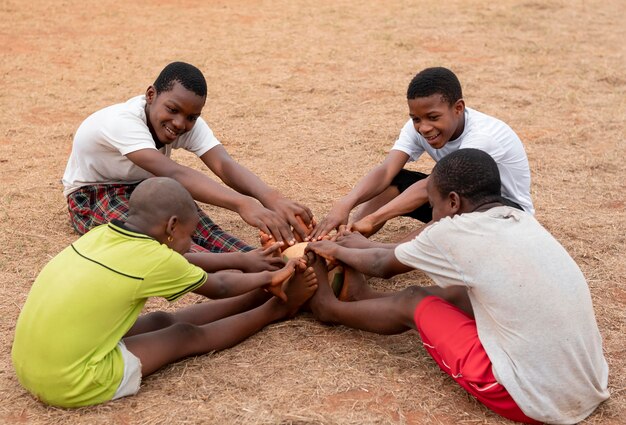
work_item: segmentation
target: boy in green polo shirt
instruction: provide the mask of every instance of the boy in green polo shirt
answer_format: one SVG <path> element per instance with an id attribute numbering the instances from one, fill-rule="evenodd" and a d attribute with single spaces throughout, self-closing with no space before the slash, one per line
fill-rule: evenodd
<path id="1" fill-rule="evenodd" d="M 231 282 L 242 295 L 190 306 L 172 313 L 154 312 L 138 317 L 148 297 L 159 296 L 173 302 L 189 291 L 214 297 L 217 280 L 181 255 L 188 251 L 198 220 L 197 209 L 190 194 L 176 180 L 158 177 L 141 182 L 131 197 L 129 215 L 125 222 L 115 221 L 92 230 L 61 252 L 44 267 L 33 285 L 17 322 L 12 354 L 13 363 L 20 383 L 43 402 L 59 407 L 76 407 L 95 404 L 137 393 L 141 378 L 176 360 L 233 346 L 270 323 L 293 315 L 317 288 L 315 273 L 301 260 L 294 260 L 278 271 L 254 273 L 219 273 L 218 283 Z M 268 293 L 280 295 L 282 300 Z"/>

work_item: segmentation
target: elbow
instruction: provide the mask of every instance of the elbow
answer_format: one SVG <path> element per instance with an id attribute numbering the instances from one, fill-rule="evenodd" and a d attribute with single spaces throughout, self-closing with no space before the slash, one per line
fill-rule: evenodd
<path id="1" fill-rule="evenodd" d="M 394 268 L 390 259 L 385 256 L 380 256 L 375 262 L 375 269 L 379 272 L 376 277 L 385 278 L 383 279 L 388 279 L 395 276 L 397 272 Z"/>
<path id="2" fill-rule="evenodd" d="M 215 298 L 220 299 L 227 298 L 231 296 L 229 287 L 225 282 L 221 282 L 218 286 Z"/>

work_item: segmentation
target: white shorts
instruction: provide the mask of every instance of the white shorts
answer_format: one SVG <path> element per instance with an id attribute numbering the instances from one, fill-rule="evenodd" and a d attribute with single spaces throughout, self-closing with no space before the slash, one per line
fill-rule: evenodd
<path id="1" fill-rule="evenodd" d="M 141 382 L 141 360 L 128 350 L 125 345 L 121 340 L 117 345 L 121 352 L 124 362 L 124 369 L 122 381 L 112 399 L 113 400 L 127 396 L 136 394 L 139 390 Z"/>

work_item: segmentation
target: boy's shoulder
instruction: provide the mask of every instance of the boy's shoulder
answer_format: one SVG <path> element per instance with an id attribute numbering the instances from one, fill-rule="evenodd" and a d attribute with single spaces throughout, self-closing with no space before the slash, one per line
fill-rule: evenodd
<path id="1" fill-rule="evenodd" d="M 474 131 L 484 131 L 488 130 L 492 128 L 498 128 L 502 127 L 511 128 L 505 122 L 500 119 L 488 114 L 466 106 L 466 124 Z"/>
<path id="2" fill-rule="evenodd" d="M 129 120 L 146 123 L 145 107 L 146 103 L 144 94 L 132 98 L 125 102 L 113 104 L 105 107 L 94 112 L 85 119 L 83 124 L 100 125 L 109 123 L 115 125 L 119 125 L 120 121 Z"/>
<path id="3" fill-rule="evenodd" d="M 149 236 L 129 230 L 120 222 L 116 220 L 110 223 L 99 226 L 91 230 L 71 245 L 79 256 L 92 262 L 101 265 L 110 270 L 114 270 L 124 275 L 145 278 L 153 271 L 171 263 L 172 257 L 181 257 L 181 261 L 186 261 L 183 257 Z"/>

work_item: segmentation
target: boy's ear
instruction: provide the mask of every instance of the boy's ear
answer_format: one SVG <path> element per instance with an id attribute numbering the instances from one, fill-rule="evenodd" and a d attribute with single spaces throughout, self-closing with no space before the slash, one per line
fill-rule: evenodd
<path id="1" fill-rule="evenodd" d="M 460 213 L 462 200 L 459 194 L 453 191 L 449 193 L 448 197 L 448 201 L 450 209 L 450 211 L 452 215 L 456 215 Z"/>
<path id="2" fill-rule="evenodd" d="M 177 216 L 171 216 L 168 220 L 166 226 L 166 236 L 171 237 L 175 231 L 178 224 L 178 220 Z"/>
<path id="3" fill-rule="evenodd" d="M 145 94 L 147 103 L 150 104 L 153 102 L 156 97 L 157 93 L 155 87 L 152 85 L 150 85 L 147 89 Z"/>
<path id="4" fill-rule="evenodd" d="M 455 112 L 455 113 L 459 114 L 459 115 L 463 113 L 465 108 L 465 104 L 463 99 L 459 99 L 454 103 L 453 108 Z"/>

